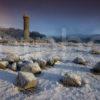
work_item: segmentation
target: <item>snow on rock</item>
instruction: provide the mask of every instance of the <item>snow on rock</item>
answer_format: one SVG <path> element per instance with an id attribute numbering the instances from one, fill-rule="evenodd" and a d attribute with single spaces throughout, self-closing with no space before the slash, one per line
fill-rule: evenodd
<path id="1" fill-rule="evenodd" d="M 77 64 L 81 64 L 86 65 L 86 60 L 82 57 L 76 57 L 73 62 Z"/>
<path id="2" fill-rule="evenodd" d="M 27 72 L 20 72 L 22 71 L 18 72 L 18 75 L 16 81 L 17 81 L 17 85 L 23 89 L 27 89 L 32 88 L 37 86 L 37 80 L 35 76 L 31 73 Z"/>
<path id="3" fill-rule="evenodd" d="M 38 63 L 35 62 L 35 63 L 28 61 L 27 62 L 23 62 L 22 66 L 21 67 L 21 71 L 30 72 L 32 72 L 34 74 L 41 73 L 41 69 Z"/>
<path id="4" fill-rule="evenodd" d="M 79 86 L 82 86 L 82 80 L 80 76 L 74 73 L 66 73 L 64 76 L 64 78 L 62 80 L 63 85 L 68 86 L 77 86 L 75 87 Z"/>
<path id="5" fill-rule="evenodd" d="M 48 58 L 47 63 L 48 66 L 54 66 L 55 62 L 53 58 L 51 57 L 52 58 Z"/>
<path id="6" fill-rule="evenodd" d="M 20 60 L 20 58 L 17 54 L 13 53 L 8 53 L 6 57 L 3 59 L 9 62 L 16 62 Z"/>
<path id="7" fill-rule="evenodd" d="M 0 69 L 6 69 L 8 65 L 8 61 L 0 61 Z"/>
<path id="8" fill-rule="evenodd" d="M 17 71 L 17 64 L 16 63 L 12 63 L 8 65 L 8 68 L 14 71 Z"/>
<path id="9" fill-rule="evenodd" d="M 47 61 L 46 60 L 42 58 L 43 59 L 39 58 L 41 59 L 37 59 L 36 62 L 38 62 L 39 66 L 43 69 L 45 69 L 47 64 Z"/>
<path id="10" fill-rule="evenodd" d="M 95 46 L 94 46 L 91 51 L 92 54 L 98 54 L 96 55 L 100 54 L 100 47 L 98 46 L 99 47 Z"/>
<path id="11" fill-rule="evenodd" d="M 57 61 L 61 61 L 61 58 L 58 56 L 53 56 L 54 61 L 56 64 Z"/>

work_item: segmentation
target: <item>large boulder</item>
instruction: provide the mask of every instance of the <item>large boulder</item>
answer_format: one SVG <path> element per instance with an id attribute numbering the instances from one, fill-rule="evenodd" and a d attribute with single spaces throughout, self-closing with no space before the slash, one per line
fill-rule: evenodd
<path id="1" fill-rule="evenodd" d="M 16 80 L 17 84 L 20 88 L 25 89 L 35 88 L 37 85 L 37 80 L 35 76 L 31 73 L 27 72 L 18 72 L 18 75 Z"/>
<path id="2" fill-rule="evenodd" d="M 90 70 L 95 74 L 100 74 L 100 62 L 99 62 L 94 66 L 94 68 Z"/>
<path id="3" fill-rule="evenodd" d="M 3 59 L 7 61 L 10 62 L 17 62 L 21 59 L 20 58 L 17 54 L 12 53 L 8 53 L 10 54 L 7 54 L 6 58 Z"/>
<path id="4" fill-rule="evenodd" d="M 21 71 L 29 72 L 33 72 L 31 73 L 36 74 L 41 73 L 41 69 L 38 63 L 37 62 L 33 63 L 34 62 L 26 61 L 28 62 L 23 62 L 22 66 L 21 67 Z"/>
<path id="5" fill-rule="evenodd" d="M 8 67 L 10 69 L 14 71 L 17 71 L 17 64 L 15 63 L 11 63 L 13 64 L 9 64 Z"/>
<path id="6" fill-rule="evenodd" d="M 82 57 L 76 57 L 73 61 L 74 63 L 79 64 L 86 65 L 87 61 Z"/>
<path id="7" fill-rule="evenodd" d="M 8 66 L 8 61 L 0 61 L 0 69 L 6 69 Z"/>
<path id="8" fill-rule="evenodd" d="M 72 73 L 66 73 L 63 77 L 63 79 L 61 80 L 64 86 L 73 86 L 77 87 L 82 85 L 82 80 L 80 76 L 76 74 Z"/>

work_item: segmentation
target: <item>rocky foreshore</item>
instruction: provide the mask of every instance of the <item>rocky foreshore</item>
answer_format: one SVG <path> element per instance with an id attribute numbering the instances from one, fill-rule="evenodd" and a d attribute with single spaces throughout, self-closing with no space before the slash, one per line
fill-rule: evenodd
<path id="1" fill-rule="evenodd" d="M 35 90 L 35 94 L 32 94 L 30 95 L 31 98 L 35 97 L 35 99 L 39 99 L 40 100 L 40 98 L 45 99 L 42 97 L 48 98 L 50 99 L 49 95 L 56 99 L 57 100 L 58 97 L 61 96 L 61 98 L 65 100 L 69 98 L 71 99 L 73 94 L 75 94 L 74 97 L 75 98 L 79 98 L 86 100 L 86 98 L 88 98 L 92 100 L 95 98 L 93 94 L 95 94 L 96 98 L 99 98 L 99 94 L 98 85 L 100 82 L 99 76 L 96 76 L 100 74 L 99 70 L 100 68 L 99 67 L 100 63 L 98 57 L 99 59 L 99 55 L 91 53 L 91 49 L 87 49 L 86 47 L 82 48 L 72 47 L 74 46 L 61 49 L 63 48 L 58 48 L 51 50 L 51 48 L 47 48 L 47 50 L 45 51 L 37 51 L 25 54 L 26 55 L 19 55 L 16 53 L 6 53 L 4 58 L 1 58 L 0 63 L 0 75 L 1 73 L 0 80 L 0 85 L 1 85 L 3 81 L 3 84 L 6 84 L 6 80 L 10 87 L 11 83 L 13 87 L 14 90 L 11 92 L 14 92 L 16 95 L 13 96 L 19 99 L 27 96 L 27 95 L 22 93 L 26 92 L 29 96 L 30 91 L 33 93 L 34 88 Z M 12 93 L 11 94 L 11 95 L 9 94 L 10 97 L 7 99 L 11 98 Z M 92 97 L 87 95 L 92 94 Z M 93 61 L 91 58 L 92 56 L 94 59 Z M 13 79 L 13 83 L 12 81 L 9 81 Z M 10 90 L 8 88 L 8 91 L 12 91 Z M 80 93 L 80 92 L 83 94 L 82 96 Z M 3 87 L 2 89 L 1 91 L 3 91 Z M 64 92 L 64 96 L 62 96 L 63 94 Z M 15 91 L 15 89 L 16 89 L 18 90 Z M 98 94 L 97 92 L 94 91 L 98 91 Z M 95 74 L 96 72 L 97 74 L 97 75 Z M 96 92 L 97 93 L 97 97 L 96 94 Z M 19 95 L 19 97 L 16 96 Z M 36 92 L 38 91 L 39 93 Z M 71 91 L 71 94 L 68 93 L 70 93 Z M 79 52 L 79 56 L 78 54 Z M 46 94 L 47 92 L 47 96 Z"/>
<path id="2" fill-rule="evenodd" d="M 19 56 L 13 53 L 8 53 L 7 56 L 0 61 L 0 69 L 5 69 L 3 70 L 9 69 L 13 71 L 16 71 L 18 74 L 18 76 L 16 80 L 17 80 L 17 84 L 19 87 L 23 87 L 23 89 L 27 89 L 29 88 L 36 87 L 37 85 L 37 81 L 35 75 L 36 74 L 41 74 L 42 70 L 46 68 L 50 68 L 50 66 L 54 66 L 54 64 L 58 61 L 60 61 L 60 58 L 58 56 L 52 57 L 46 58 L 48 59 L 39 58 L 35 58 L 30 54 L 29 53 L 29 58 L 27 59 L 21 56 Z M 35 77 L 35 81 L 34 79 Z M 24 85 L 25 83 L 25 87 Z M 27 83 L 27 87 L 26 85 Z"/>
<path id="3" fill-rule="evenodd" d="M 0 69 L 9 69 L 13 71 L 15 71 L 19 74 L 18 75 L 17 81 L 18 85 L 26 89 L 37 86 L 36 83 L 38 82 L 36 82 L 33 80 L 35 77 L 36 74 L 41 74 L 42 70 L 46 69 L 47 68 L 53 67 L 56 63 L 56 62 L 61 61 L 61 58 L 58 56 L 52 56 L 44 59 L 42 58 L 33 58 L 35 57 L 30 54 L 29 58 L 27 59 L 21 56 L 19 56 L 13 53 L 8 53 L 10 54 L 6 54 L 8 55 L 0 61 Z M 80 82 L 82 81 L 80 77 L 81 76 L 78 76 L 74 74 L 70 75 L 72 74 L 68 74 L 66 73 L 64 77 L 67 77 L 63 79 L 65 80 L 62 80 L 63 83 L 69 85 L 74 86 L 78 86 L 79 84 L 79 87 L 82 83 Z M 84 65 L 84 67 L 87 63 L 86 60 L 82 57 L 76 57 L 73 61 L 73 63 L 80 64 Z M 94 69 L 96 73 L 96 68 L 97 70 L 97 72 L 100 73 L 99 70 L 99 64 L 100 66 L 99 62 Z M 24 84 L 29 84 L 27 86 L 25 85 L 25 88 L 24 85 Z M 29 77 L 29 80 L 32 80 L 30 81 L 28 81 L 28 80 Z M 34 78 L 30 78 L 32 77 L 34 77 Z M 34 86 L 34 81 L 35 83 L 35 84 Z M 35 80 L 37 81 L 36 78 Z M 33 82 L 33 83 L 29 83 L 32 82 Z M 67 80 L 67 84 L 66 82 Z"/>

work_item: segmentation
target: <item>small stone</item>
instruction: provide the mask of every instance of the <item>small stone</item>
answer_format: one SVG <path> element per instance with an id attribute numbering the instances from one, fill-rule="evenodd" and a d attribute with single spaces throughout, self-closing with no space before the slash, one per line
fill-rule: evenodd
<path id="1" fill-rule="evenodd" d="M 86 65 L 86 60 L 82 57 L 76 57 L 73 61 L 74 63 L 79 64 Z"/>

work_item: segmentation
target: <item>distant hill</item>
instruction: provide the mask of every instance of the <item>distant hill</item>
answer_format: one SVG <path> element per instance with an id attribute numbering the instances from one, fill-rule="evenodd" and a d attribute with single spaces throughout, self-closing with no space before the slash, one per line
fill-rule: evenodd
<path id="1" fill-rule="evenodd" d="M 65 37 L 62 38 L 61 36 L 57 37 L 58 36 L 51 37 L 57 42 L 65 41 L 77 43 L 80 42 L 87 42 L 92 41 L 96 43 L 100 43 L 100 34 L 93 34 L 95 35 L 85 34 L 78 33 L 76 34 L 70 34 Z M 7 39 L 23 39 L 23 30 L 19 29 L 11 28 L 0 28 L 0 38 Z M 38 32 L 34 31 L 36 32 L 30 32 L 30 38 L 34 39 L 38 39 L 38 38 L 42 39 L 43 38 L 47 38 L 47 36 Z"/>
<path id="2" fill-rule="evenodd" d="M 11 38 L 16 39 L 22 39 L 23 37 L 23 30 L 19 29 L 11 28 L 0 28 L 0 37 L 4 38 L 2 39 L 7 39 Z M 39 38 L 45 38 L 47 36 L 38 32 L 30 32 L 30 37 L 34 39 Z"/>
<path id="3" fill-rule="evenodd" d="M 96 43 L 100 43 L 100 34 L 96 34 L 91 36 L 91 41 L 94 41 Z"/>
<path id="4" fill-rule="evenodd" d="M 36 31 L 30 33 L 30 37 L 34 39 L 39 38 L 46 38 L 46 35 L 42 34 L 38 32 L 34 32 Z"/>
<path id="5" fill-rule="evenodd" d="M 71 42 L 77 43 L 80 42 L 87 42 L 91 41 L 96 43 L 100 43 L 100 34 L 89 35 L 87 34 L 71 34 L 67 36 L 62 38 L 61 36 L 57 37 L 53 36 L 55 37 L 53 37 L 56 42 L 66 41 Z"/>

